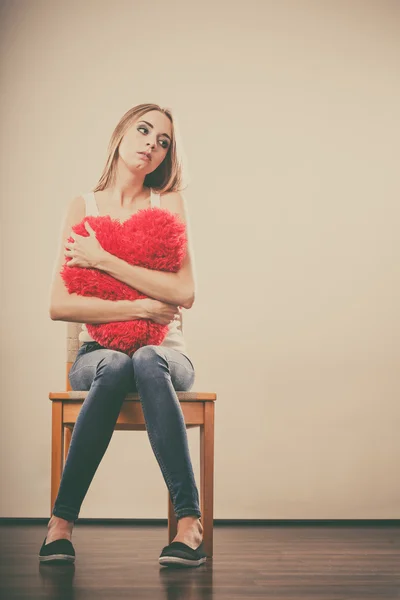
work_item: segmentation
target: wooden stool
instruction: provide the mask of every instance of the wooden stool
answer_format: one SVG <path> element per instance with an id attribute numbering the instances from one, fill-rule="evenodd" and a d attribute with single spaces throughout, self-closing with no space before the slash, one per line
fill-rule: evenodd
<path id="1" fill-rule="evenodd" d="M 214 469 L 214 403 L 216 399 L 216 393 L 184 392 L 177 391 L 177 395 L 179 399 L 187 428 L 200 427 L 200 506 L 202 518 L 204 546 L 207 557 L 212 558 L 213 554 L 213 491 Z M 52 402 L 52 446 L 51 469 L 51 514 L 57 495 L 65 462 L 68 452 L 73 428 L 88 391 L 72 391 L 68 377 L 69 371 L 76 357 L 80 344 L 78 337 L 81 327 L 81 323 L 67 323 L 67 344 L 66 391 L 49 393 L 49 397 Z M 146 430 L 146 426 L 139 396 L 136 392 L 127 395 L 124 401 L 117 421 L 114 430 Z M 177 521 L 170 495 L 168 490 L 168 545 L 177 534 Z"/>

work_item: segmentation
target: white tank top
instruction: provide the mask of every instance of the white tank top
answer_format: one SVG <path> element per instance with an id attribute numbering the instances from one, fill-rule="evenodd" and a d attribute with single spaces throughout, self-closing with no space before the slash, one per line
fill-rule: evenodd
<path id="1" fill-rule="evenodd" d="M 173 320 L 168 326 L 168 331 L 166 336 L 160 346 L 170 347 L 179 351 L 184 354 L 189 358 L 183 335 L 182 324 L 182 310 L 178 308 L 180 315 L 180 320 Z M 92 191 L 82 194 L 81 194 L 85 201 L 86 215 L 98 216 L 99 214 L 94 192 Z M 88 332 L 85 324 L 82 325 L 82 330 L 79 334 L 79 342 L 85 342 L 94 341 Z M 151 190 L 151 207 L 160 207 L 160 194 L 157 194 Z"/>

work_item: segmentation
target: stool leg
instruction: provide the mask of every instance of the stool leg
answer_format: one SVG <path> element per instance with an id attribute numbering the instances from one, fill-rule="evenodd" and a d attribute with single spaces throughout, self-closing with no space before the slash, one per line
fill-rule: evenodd
<path id="1" fill-rule="evenodd" d="M 63 462 L 63 425 L 62 421 L 63 409 L 62 401 L 52 400 L 52 429 L 51 452 L 51 501 L 50 516 L 52 513 L 53 507 L 56 499 L 61 479 Z"/>
<path id="2" fill-rule="evenodd" d="M 64 453 L 63 464 L 64 466 L 68 455 L 68 454 L 72 433 L 73 428 L 72 427 L 67 425 L 68 426 L 64 426 Z"/>
<path id="3" fill-rule="evenodd" d="M 213 493 L 214 477 L 214 402 L 204 402 L 204 425 L 200 425 L 200 484 L 201 506 L 204 546 L 205 552 L 208 558 L 212 558 L 213 554 L 213 511 L 214 497 Z"/>
<path id="4" fill-rule="evenodd" d="M 170 544 L 176 535 L 177 533 L 177 521 L 172 501 L 169 492 L 168 493 L 168 544 Z"/>

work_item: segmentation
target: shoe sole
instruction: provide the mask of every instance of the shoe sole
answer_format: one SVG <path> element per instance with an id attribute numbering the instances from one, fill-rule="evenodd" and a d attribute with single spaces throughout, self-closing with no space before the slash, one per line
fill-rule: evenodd
<path id="1" fill-rule="evenodd" d="M 63 562 L 74 563 L 75 561 L 75 557 L 70 555 L 62 554 L 53 554 L 55 555 L 41 556 L 39 554 L 39 561 L 42 562 Z"/>
<path id="2" fill-rule="evenodd" d="M 166 566 L 174 566 L 178 565 L 186 567 L 196 567 L 206 562 L 207 558 L 203 557 L 197 560 L 186 559 L 178 557 L 169 556 L 159 557 L 159 564 Z"/>

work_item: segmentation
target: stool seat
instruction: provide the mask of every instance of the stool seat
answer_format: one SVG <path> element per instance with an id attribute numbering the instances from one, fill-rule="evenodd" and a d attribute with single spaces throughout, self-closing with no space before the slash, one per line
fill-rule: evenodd
<path id="1" fill-rule="evenodd" d="M 216 393 L 196 392 L 187 392 L 177 391 L 176 393 L 180 401 L 196 401 L 200 402 L 205 401 L 216 401 Z M 75 391 L 72 390 L 68 391 L 52 392 L 48 395 L 51 400 L 84 400 L 89 392 L 87 391 Z M 126 395 L 124 402 L 140 401 L 139 393 L 131 393 Z"/>

